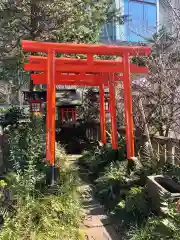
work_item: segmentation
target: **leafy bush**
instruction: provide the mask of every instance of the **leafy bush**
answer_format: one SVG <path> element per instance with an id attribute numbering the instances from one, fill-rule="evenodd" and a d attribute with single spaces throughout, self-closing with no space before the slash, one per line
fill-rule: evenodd
<path id="1" fill-rule="evenodd" d="M 148 195 L 146 191 L 146 188 L 140 187 L 133 187 L 126 193 L 126 197 L 119 202 L 116 207 L 112 213 L 115 216 L 119 218 L 119 221 L 122 221 L 124 225 L 125 225 L 129 226 L 132 222 L 138 224 L 142 223 L 143 220 L 151 215 L 151 205 L 149 200 Z"/>
<path id="2" fill-rule="evenodd" d="M 147 197 L 146 195 L 145 188 L 141 187 L 132 187 L 128 192 L 125 202 L 126 202 L 126 211 L 128 212 L 132 212 L 134 216 L 138 212 L 142 215 L 147 215 L 148 211 L 147 212 L 148 208 L 147 206 L 148 204 Z"/>
<path id="3" fill-rule="evenodd" d="M 118 201 L 119 200 L 122 188 L 126 185 L 128 181 L 127 166 L 127 162 L 122 161 L 124 162 L 118 162 L 110 163 L 110 165 L 109 166 L 105 168 L 105 170 L 95 182 L 95 185 L 96 193 L 101 202 L 106 208 L 111 209 Z"/>
<path id="4" fill-rule="evenodd" d="M 56 143 L 55 154 L 55 158 L 56 166 L 60 168 L 65 166 L 65 164 L 67 161 L 67 156 L 64 148 L 58 143 Z"/>
<path id="5" fill-rule="evenodd" d="M 79 205 L 75 204 L 71 196 L 58 196 L 50 195 L 40 199 L 32 200 L 32 199 L 22 205 L 18 206 L 16 215 L 12 218 L 8 218 L 5 222 L 4 226 L 0 234 L 0 239 L 5 240 L 9 239 L 14 240 L 30 240 L 34 239 L 43 240 L 57 240 L 61 239 L 74 240 L 82 238 L 79 231 L 80 215 L 80 209 Z"/>
<path id="6" fill-rule="evenodd" d="M 168 229 L 169 233 L 163 235 L 159 233 L 157 229 L 161 226 L 164 230 L 164 224 L 168 221 L 166 219 L 153 216 L 151 202 L 147 193 L 146 184 L 147 180 L 147 176 L 157 174 L 162 174 L 170 176 L 178 183 L 180 179 L 180 172 L 179 167 L 168 164 L 168 163 L 163 166 L 149 158 L 147 161 L 140 161 L 135 159 L 131 161 L 125 161 L 125 152 L 123 144 L 121 149 L 119 150 L 120 158 L 112 152 L 112 150 L 105 147 L 86 153 L 80 161 L 80 166 L 84 168 L 84 173 L 90 177 L 94 187 L 96 195 L 109 214 L 116 222 L 119 229 L 125 231 L 129 229 L 132 224 L 136 225 L 137 235 L 134 230 L 133 233 L 129 233 L 128 239 L 133 240 L 148 240 L 161 239 L 180 239 L 176 230 L 171 234 L 172 229 Z M 168 218 L 169 227 L 177 229 L 178 224 L 173 221 L 174 225 L 171 224 L 172 218 Z"/>
<path id="7" fill-rule="evenodd" d="M 63 169 L 60 169 L 58 173 L 59 176 L 57 181 L 54 186 L 47 186 L 47 173 L 50 167 L 43 161 L 45 154 L 44 144 L 42 144 L 43 132 L 43 124 L 41 118 L 33 117 L 29 123 L 19 123 L 16 125 L 11 125 L 7 133 L 9 141 L 9 154 L 8 156 L 9 164 L 7 168 L 7 173 L 5 177 L 5 187 L 2 181 L 1 184 L 1 188 L 6 188 L 8 206 L 3 205 L 6 211 L 12 211 L 11 214 L 4 215 L 4 224 L 0 233 L 0 239 L 23 240 L 31 240 L 35 239 L 40 240 L 62 239 L 75 240 L 81 239 L 81 235 L 79 231 L 79 225 L 81 218 L 81 204 L 78 188 L 77 176 L 75 171 L 64 165 L 66 159 L 65 152 L 62 147 L 56 148 L 56 159 L 58 163 L 58 167 L 63 166 Z M 1 203 L 6 202 L 2 198 Z"/>
<path id="8" fill-rule="evenodd" d="M 43 133 L 44 132 L 42 120 L 41 118 L 32 118 L 30 122 L 20 123 L 19 122 L 18 126 L 15 125 L 11 126 L 7 132 L 8 139 L 9 143 L 9 157 L 10 167 L 17 171 L 19 169 L 23 169 L 27 166 L 26 165 L 28 162 L 33 160 L 37 165 L 40 164 L 45 155 L 44 148 L 42 141 Z"/>
<path id="9" fill-rule="evenodd" d="M 179 230 L 180 222 L 180 215 L 173 204 L 169 206 L 169 209 L 167 215 L 163 217 L 157 217 L 151 218 L 139 227 L 132 227 L 131 231 L 127 234 L 129 240 L 154 240 L 159 239 L 166 240 L 176 240 L 180 239 L 180 234 Z"/>
<path id="10" fill-rule="evenodd" d="M 21 118 L 24 118 L 24 115 L 23 110 L 17 107 L 13 106 L 11 106 L 11 107 L 3 112 L 4 113 L 4 117 L 1 120 L 1 124 L 3 128 L 5 128 L 10 125 L 17 124 Z"/>
<path id="11" fill-rule="evenodd" d="M 85 172 L 87 176 L 87 171 L 89 171 L 89 176 L 94 178 L 90 178 L 93 182 L 95 189 L 96 195 L 99 199 L 101 203 L 107 210 L 107 211 L 117 215 L 119 214 L 120 206 L 123 202 L 123 201 L 127 201 L 127 209 L 128 207 L 128 202 L 130 202 L 130 198 L 127 198 L 128 195 L 133 197 L 133 192 L 135 189 L 131 188 L 134 186 L 141 186 L 137 190 L 138 195 L 134 194 L 134 198 L 142 196 L 142 200 L 145 194 L 140 191 L 142 187 L 146 185 L 146 178 L 148 174 L 143 174 L 143 168 L 136 168 L 136 164 L 132 163 L 126 160 L 124 153 L 125 143 L 123 140 L 120 148 L 118 153 L 120 157 L 119 159 L 112 150 L 106 147 L 103 148 L 93 152 L 89 152 L 80 160 L 80 164 L 85 168 Z M 139 210 L 139 218 L 145 211 L 148 216 L 149 210 L 145 200 L 143 209 L 136 209 L 138 211 Z M 126 210 L 126 212 L 131 212 L 129 211 Z M 141 192 L 139 194 L 138 190 Z M 141 210 L 142 214 L 140 214 Z"/>
<path id="12" fill-rule="evenodd" d="M 78 190 L 78 183 L 76 171 L 67 167 L 59 172 L 60 177 L 54 186 L 50 188 L 51 187 L 46 186 L 46 191 L 41 192 L 36 187 L 36 183 L 33 179 L 31 182 L 31 171 L 27 171 L 26 175 L 23 171 L 20 176 L 19 173 L 13 173 L 13 179 L 11 173 L 11 184 L 9 184 L 9 189 L 14 202 L 11 202 L 12 206 L 15 211 L 13 216 L 9 214 L 7 219 L 5 219 L 5 223 L 0 234 L 0 239 L 25 240 L 23 239 L 31 240 L 35 239 L 42 240 L 61 239 L 62 237 L 67 240 L 72 239 L 72 240 L 81 239 L 82 235 L 79 230 L 79 225 L 82 216 L 80 196 Z M 34 177 L 37 182 L 37 177 Z M 35 190 L 35 194 L 33 194 Z"/>
<path id="13" fill-rule="evenodd" d="M 123 138 L 120 142 L 121 146 L 121 147 L 118 151 L 116 150 L 112 150 L 112 148 L 111 147 L 103 146 L 102 148 L 98 148 L 91 151 L 85 152 L 82 158 L 80 158 L 79 163 L 81 165 L 81 169 L 83 167 L 86 173 L 93 180 L 97 179 L 99 177 L 100 173 L 104 171 L 107 166 L 112 162 L 121 161 L 125 160 L 125 142 Z"/>

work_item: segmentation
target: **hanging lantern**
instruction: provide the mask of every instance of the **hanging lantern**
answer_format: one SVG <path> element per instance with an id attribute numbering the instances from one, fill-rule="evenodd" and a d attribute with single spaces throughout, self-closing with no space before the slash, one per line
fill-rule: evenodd
<path id="1" fill-rule="evenodd" d="M 30 112 L 34 114 L 35 115 L 42 115 L 42 104 L 41 100 L 31 100 L 30 105 Z"/>

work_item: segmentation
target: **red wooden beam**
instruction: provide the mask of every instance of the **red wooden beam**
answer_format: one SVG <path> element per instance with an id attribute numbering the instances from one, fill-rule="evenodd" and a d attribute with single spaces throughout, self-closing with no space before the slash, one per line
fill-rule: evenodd
<path id="1" fill-rule="evenodd" d="M 122 63 L 110 64 L 105 63 L 105 64 L 100 63 L 96 63 L 89 66 L 83 62 L 82 64 L 70 63 L 66 64 L 66 61 L 64 64 L 63 62 L 61 63 L 57 61 L 55 68 L 57 72 L 79 73 L 81 72 L 86 73 L 90 72 L 88 73 L 119 73 L 123 71 L 123 65 Z M 29 63 L 25 63 L 24 66 L 24 70 L 29 71 L 38 71 L 43 72 L 47 70 L 47 66 L 46 62 L 36 61 L 32 61 Z M 130 71 L 133 73 L 148 73 L 148 69 L 145 67 L 141 67 L 134 65 L 136 64 L 131 64 L 130 67 Z"/>
<path id="2" fill-rule="evenodd" d="M 117 67 L 119 72 L 123 72 L 119 70 L 122 70 L 123 68 L 123 64 L 121 61 L 115 60 L 94 60 L 91 65 L 91 66 L 98 67 L 102 67 L 100 66 L 106 67 L 104 66 L 111 67 Z M 88 66 L 88 62 L 87 59 L 80 59 L 62 58 L 56 58 L 55 61 L 56 65 L 60 66 L 61 65 L 65 65 L 67 64 L 68 66 L 73 64 L 74 65 L 83 65 Z M 31 64 L 39 64 L 45 66 L 46 66 L 47 58 L 48 57 L 36 56 L 29 56 L 29 60 Z M 130 64 L 130 71 L 133 73 L 148 73 L 149 71 L 147 67 L 139 66 L 138 66 L 135 64 Z"/>
<path id="3" fill-rule="evenodd" d="M 104 77 L 102 76 L 89 75 L 81 74 L 83 75 L 71 74 L 72 75 L 57 73 L 57 71 L 55 75 L 56 83 L 57 81 L 59 85 L 61 81 L 68 81 L 66 82 L 73 81 L 83 81 L 96 82 L 100 83 L 104 82 L 108 82 L 108 79 L 104 79 Z M 42 74 L 31 74 L 32 78 L 38 80 L 43 81 L 45 82 L 41 84 L 45 84 L 46 82 L 46 74 L 44 73 L 40 73 Z"/>
<path id="4" fill-rule="evenodd" d="M 116 109 L 116 105 L 115 92 L 115 88 L 114 83 L 113 85 L 110 81 L 109 86 L 109 107 L 111 119 L 111 136 L 112 144 L 112 148 L 116 150 L 118 149 L 118 145 L 117 130 L 117 126 Z M 113 82 L 114 74 L 109 75 L 111 76 Z"/>
<path id="5" fill-rule="evenodd" d="M 25 51 L 34 52 L 45 52 L 47 53 L 49 49 L 54 50 L 54 52 L 60 53 L 81 54 L 86 54 L 107 55 L 112 55 L 121 56 L 125 53 L 127 53 L 131 56 L 142 56 L 149 55 L 151 50 L 149 47 L 135 46 L 120 46 L 104 45 L 100 45 L 80 44 L 59 43 L 41 42 L 24 40 L 22 42 L 22 47 Z"/>
<path id="6" fill-rule="evenodd" d="M 94 86 L 98 86 L 103 83 L 106 86 L 108 86 L 109 82 L 110 81 L 106 80 L 102 81 L 102 76 L 98 76 L 100 77 L 100 79 L 96 78 L 91 80 L 87 79 L 83 80 L 79 77 L 78 79 L 74 78 L 74 76 L 71 76 L 71 78 L 65 78 L 64 80 L 63 76 L 57 73 L 56 72 L 55 79 L 55 84 L 58 85 L 66 85 L 64 84 L 72 85 L 70 84 L 75 85 L 81 86 L 85 85 Z M 45 74 L 44 73 L 42 74 L 31 74 L 31 79 L 32 79 L 34 84 L 47 84 L 47 79 Z"/>
<path id="7" fill-rule="evenodd" d="M 51 102 L 50 97 L 50 91 L 49 87 L 48 87 L 47 88 L 47 93 L 46 91 L 47 99 L 46 112 L 46 159 L 49 163 L 51 158 L 50 145 L 50 124 L 51 126 L 50 122 L 51 120 L 49 114 L 47 114 L 49 112 L 50 104 L 51 104 L 50 100 Z M 48 75 L 46 72 L 46 77 L 48 78 Z M 48 85 L 49 84 L 47 82 L 47 85 L 48 86 Z M 48 79 L 47 80 L 47 81 L 48 82 Z"/>
<path id="8" fill-rule="evenodd" d="M 78 82 L 76 81 L 68 81 L 70 82 L 66 81 L 61 81 L 59 82 L 55 81 L 55 84 L 58 85 L 65 85 L 80 86 L 97 86 L 97 87 L 101 85 L 103 83 L 95 83 L 87 81 Z M 43 80 L 43 81 L 36 79 L 35 80 L 33 79 L 34 77 L 32 79 L 34 84 L 46 84 L 46 81 Z M 107 86 L 108 86 L 108 82 L 107 84 L 104 85 Z"/>
<path id="9" fill-rule="evenodd" d="M 56 65 L 55 67 L 55 70 L 59 72 L 70 73 L 111 73 L 118 73 L 122 72 L 122 69 L 123 65 L 121 65 L 121 69 L 119 66 L 106 66 L 108 65 L 102 66 L 104 65 L 100 66 L 92 65 L 91 66 L 85 65 L 64 64 L 60 65 Z M 43 72 L 47 70 L 46 64 L 41 64 L 27 63 L 25 64 L 24 65 L 24 70 L 29 71 L 38 71 Z M 132 65 L 130 69 L 131 72 L 136 73 L 146 73 L 148 72 L 146 68 L 144 67 L 138 67 L 134 65 Z M 140 69 L 137 69 L 138 68 Z"/>
<path id="10" fill-rule="evenodd" d="M 124 54 L 123 60 L 124 68 L 123 84 L 124 88 L 124 106 L 125 112 L 126 130 L 126 136 L 127 154 L 127 159 L 130 160 L 132 156 L 133 157 L 135 156 L 134 143 L 134 127 L 133 120 L 132 101 L 131 85 L 130 76 L 130 67 L 129 58 L 128 54 Z"/>
<path id="11" fill-rule="evenodd" d="M 100 113 L 100 128 L 101 138 L 101 142 L 104 144 L 106 144 L 106 122 L 105 107 L 104 89 L 104 85 L 102 83 L 99 87 L 99 97 Z"/>
<path id="12" fill-rule="evenodd" d="M 55 74 L 54 68 L 55 64 L 54 59 L 54 52 L 50 50 L 49 49 L 48 56 L 48 63 L 47 82 L 47 117 L 46 121 L 47 125 L 46 127 L 47 133 L 47 138 L 46 159 L 49 160 L 51 165 L 53 166 L 55 161 L 55 115 L 56 105 L 55 107 L 56 91 L 55 85 L 54 72 Z"/>
<path id="13" fill-rule="evenodd" d="M 68 73 L 110 73 L 108 72 L 114 73 L 115 71 L 117 74 L 120 70 L 118 67 L 114 66 L 105 66 L 107 67 L 101 66 L 85 66 L 70 64 L 67 65 L 65 64 L 61 65 L 56 65 L 55 67 L 55 71 L 59 72 Z M 29 71 L 38 71 L 43 72 L 47 70 L 46 64 L 39 64 L 27 63 L 25 64 L 24 65 L 24 70 Z"/>

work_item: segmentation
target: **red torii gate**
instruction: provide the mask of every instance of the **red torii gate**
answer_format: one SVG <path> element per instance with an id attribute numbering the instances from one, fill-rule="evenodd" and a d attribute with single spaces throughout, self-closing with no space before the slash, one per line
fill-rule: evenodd
<path id="1" fill-rule="evenodd" d="M 130 75 L 130 72 L 135 73 L 147 73 L 148 69 L 145 67 L 141 67 L 129 63 L 129 56 L 144 56 L 150 54 L 150 47 L 140 47 L 142 46 L 132 47 L 113 46 L 101 45 L 73 44 L 29 41 L 22 41 L 22 46 L 25 51 L 47 53 L 47 57 L 35 56 L 29 56 L 29 63 L 24 64 L 24 70 L 39 72 L 31 75 L 34 84 L 47 84 L 47 105 L 46 128 L 47 135 L 46 142 L 46 158 L 54 166 L 55 148 L 55 85 L 63 84 L 85 86 L 95 86 L 99 87 L 100 101 L 100 118 L 101 140 L 104 145 L 106 142 L 106 125 L 104 99 L 104 88 L 105 86 L 109 87 L 109 100 L 110 106 L 111 126 L 112 148 L 118 149 L 117 138 L 116 113 L 115 92 L 114 85 L 122 79 L 124 88 L 124 106 L 125 110 L 126 132 L 127 154 L 127 158 L 130 159 L 134 156 L 134 130 L 132 112 L 132 101 Z M 55 53 L 68 54 L 82 54 L 87 55 L 87 59 L 63 58 L 56 58 Z M 95 60 L 93 55 L 112 55 L 121 56 L 121 60 Z"/>

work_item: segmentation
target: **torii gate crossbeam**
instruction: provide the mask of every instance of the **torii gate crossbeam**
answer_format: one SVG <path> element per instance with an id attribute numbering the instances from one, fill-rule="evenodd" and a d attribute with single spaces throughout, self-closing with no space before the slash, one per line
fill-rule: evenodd
<path id="1" fill-rule="evenodd" d="M 94 86 L 99 87 L 100 99 L 100 116 L 101 136 L 101 140 L 105 145 L 106 141 L 106 126 L 104 100 L 104 87 L 107 86 L 109 87 L 111 125 L 112 147 L 116 150 L 118 147 L 116 117 L 115 84 L 122 79 L 124 88 L 124 105 L 125 111 L 126 131 L 127 153 L 127 158 L 129 159 L 134 156 L 134 139 L 132 111 L 132 99 L 131 90 L 130 73 L 147 73 L 148 71 L 146 67 L 141 67 L 129 63 L 129 57 L 134 56 L 147 56 L 150 52 L 150 48 L 138 46 L 129 47 L 119 46 L 96 45 L 78 44 L 55 43 L 28 41 L 22 41 L 22 46 L 25 51 L 47 53 L 47 57 L 35 56 L 29 56 L 29 63 L 24 65 L 24 69 L 28 71 L 34 71 L 39 73 L 32 74 L 32 78 L 35 84 L 47 84 L 47 104 L 46 129 L 47 133 L 46 144 L 46 159 L 54 166 L 55 148 L 55 85 L 60 84 Z M 87 59 L 64 58 L 56 58 L 55 53 L 68 54 L 83 54 L 87 56 Z M 93 55 L 110 55 L 121 56 L 121 60 L 98 60 L 94 59 Z"/>

